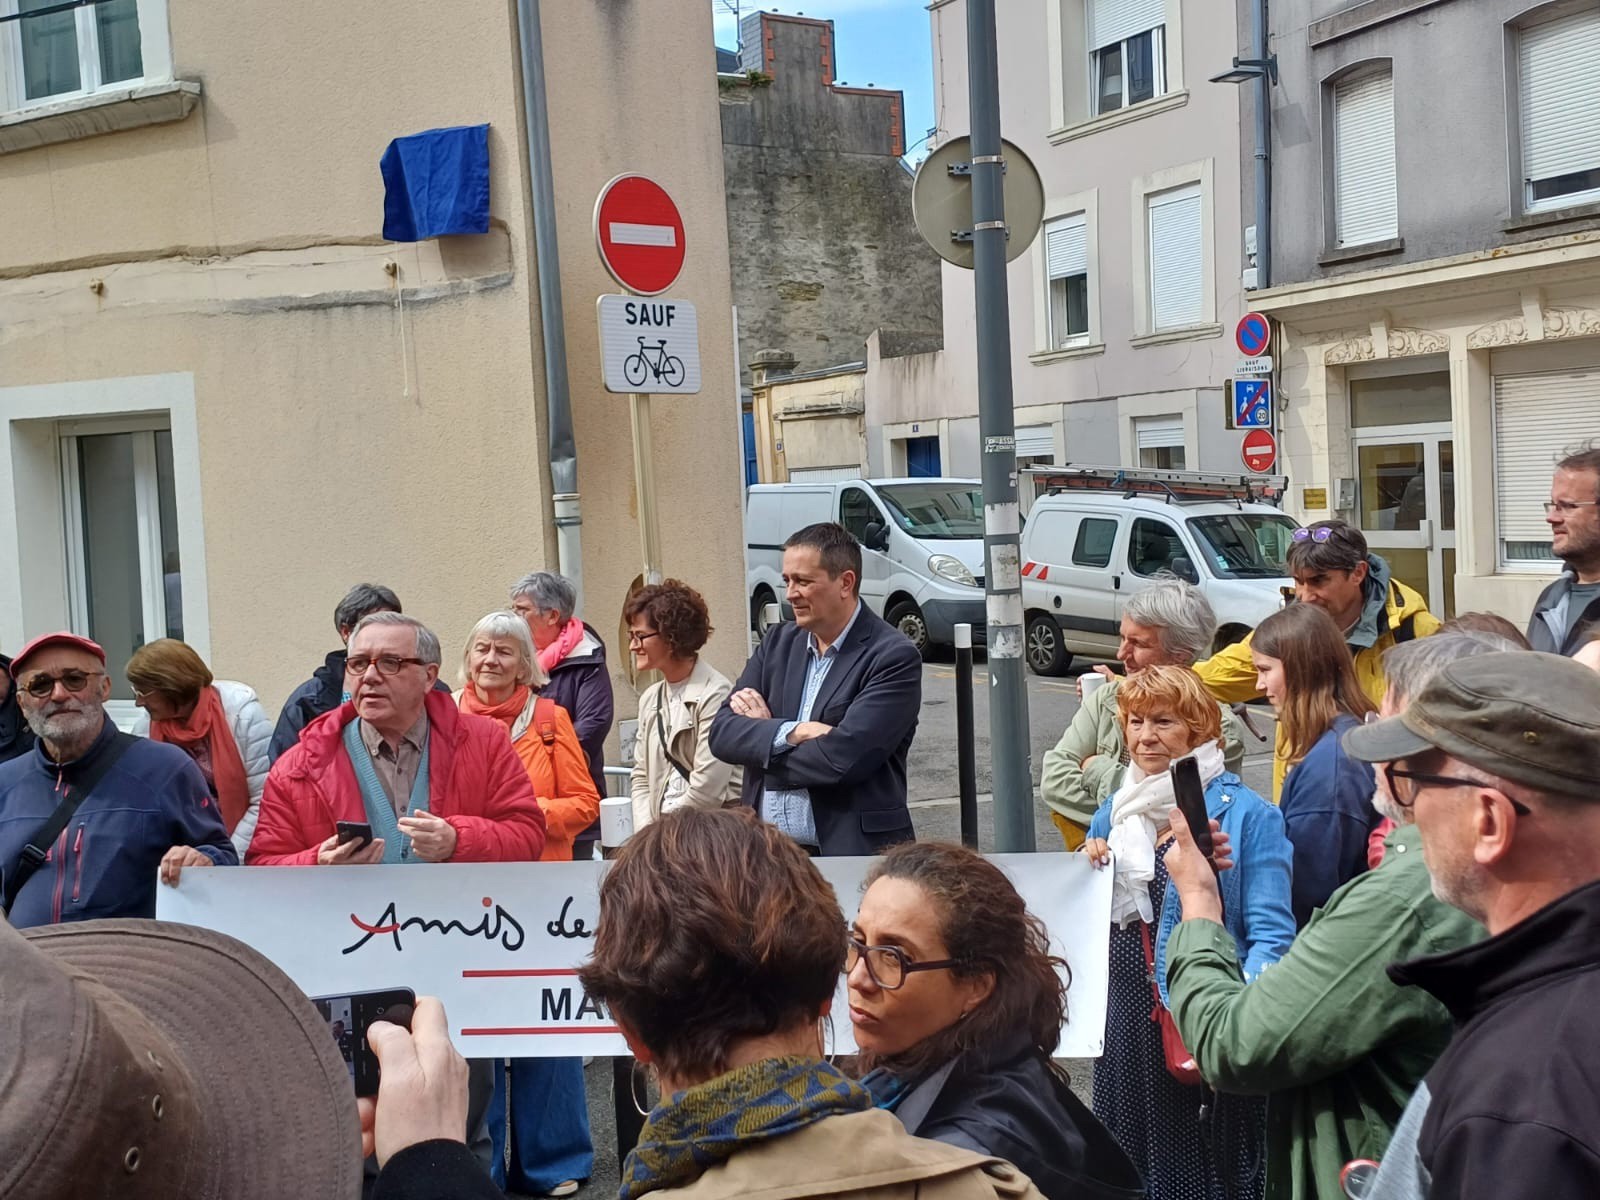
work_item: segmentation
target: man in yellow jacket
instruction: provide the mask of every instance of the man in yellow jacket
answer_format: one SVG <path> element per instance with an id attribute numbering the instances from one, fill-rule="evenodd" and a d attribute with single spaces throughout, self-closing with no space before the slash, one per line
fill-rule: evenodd
<path id="1" fill-rule="evenodd" d="M 1391 646 L 1436 633 L 1441 625 L 1419 593 L 1392 578 L 1387 561 L 1369 551 L 1363 533 L 1341 520 L 1317 522 L 1295 532 L 1286 559 L 1286 569 L 1295 581 L 1296 601 L 1325 609 L 1343 631 L 1352 654 L 1357 681 L 1375 705 L 1381 702 L 1386 687 L 1381 657 Z M 1194 668 L 1216 699 L 1232 704 L 1262 697 L 1251 651 L 1253 632 Z M 1280 754 L 1274 761 L 1273 797 L 1279 796 L 1288 764 Z"/>

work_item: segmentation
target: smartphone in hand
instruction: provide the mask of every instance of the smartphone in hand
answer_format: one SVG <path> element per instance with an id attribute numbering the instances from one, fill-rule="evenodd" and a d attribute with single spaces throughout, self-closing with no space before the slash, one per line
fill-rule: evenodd
<path id="1" fill-rule="evenodd" d="M 329 1027 L 348 1069 L 357 1096 L 369 1097 L 378 1094 L 379 1065 L 367 1042 L 367 1032 L 372 1022 L 384 1020 L 409 1029 L 416 1002 L 412 989 L 399 988 L 313 998 L 313 1002 Z"/>
<path id="2" fill-rule="evenodd" d="M 357 849 L 363 849 L 375 839 L 370 824 L 363 822 L 337 821 L 336 828 L 339 845 L 344 845 L 352 841 L 359 841 Z"/>
<path id="3" fill-rule="evenodd" d="M 1187 824 L 1197 848 L 1209 860 L 1213 859 L 1214 847 L 1203 787 L 1197 761 L 1191 756 L 1176 760 L 1169 769 L 1177 805 Z"/>

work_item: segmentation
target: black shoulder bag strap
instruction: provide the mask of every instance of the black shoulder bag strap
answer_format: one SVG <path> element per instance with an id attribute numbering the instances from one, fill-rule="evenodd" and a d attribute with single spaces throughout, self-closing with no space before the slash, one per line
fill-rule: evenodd
<path id="1" fill-rule="evenodd" d="M 690 772 L 673 757 L 664 735 L 664 722 L 667 704 L 664 687 L 658 704 L 656 725 L 658 736 L 662 751 L 667 761 L 687 783 L 690 777 Z"/>
<path id="2" fill-rule="evenodd" d="M 3 912 L 9 913 L 22 889 L 46 861 L 50 847 L 66 828 L 79 807 L 137 738 L 119 730 L 96 758 L 67 789 L 66 794 L 46 821 L 25 844 L 15 867 L 4 877 Z"/>

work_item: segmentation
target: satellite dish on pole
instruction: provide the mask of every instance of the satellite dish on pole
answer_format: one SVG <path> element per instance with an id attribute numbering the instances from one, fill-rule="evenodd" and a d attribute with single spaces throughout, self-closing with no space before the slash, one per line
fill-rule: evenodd
<path id="1" fill-rule="evenodd" d="M 973 269 L 974 253 L 971 239 L 972 215 L 970 138 L 962 137 L 947 141 L 924 160 L 916 172 L 912 197 L 913 219 L 919 234 L 941 257 L 959 267 Z M 1044 210 L 1044 193 L 1041 178 L 1028 156 L 1010 141 L 1001 141 L 1005 170 L 1003 201 L 1008 236 L 1006 260 L 1014 260 L 1028 249 L 1041 227 Z"/>

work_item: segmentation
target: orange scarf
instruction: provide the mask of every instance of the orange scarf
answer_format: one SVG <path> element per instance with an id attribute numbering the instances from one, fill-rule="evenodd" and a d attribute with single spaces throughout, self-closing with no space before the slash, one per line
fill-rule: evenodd
<path id="1" fill-rule="evenodd" d="M 228 832 L 232 833 L 249 806 L 250 799 L 248 781 L 240 752 L 228 723 L 219 694 L 214 687 L 207 686 L 201 690 L 199 701 L 187 720 L 164 720 L 151 722 L 150 737 L 153 741 L 168 743 L 186 751 L 204 741 L 209 745 L 211 765 L 218 805 Z"/>
<path id="2" fill-rule="evenodd" d="M 498 704 L 491 705 L 481 699 L 474 685 L 469 682 L 461 689 L 459 706 L 463 711 L 499 720 L 509 730 L 522 712 L 528 701 L 530 690 L 527 685 L 519 685 L 507 700 Z"/>

